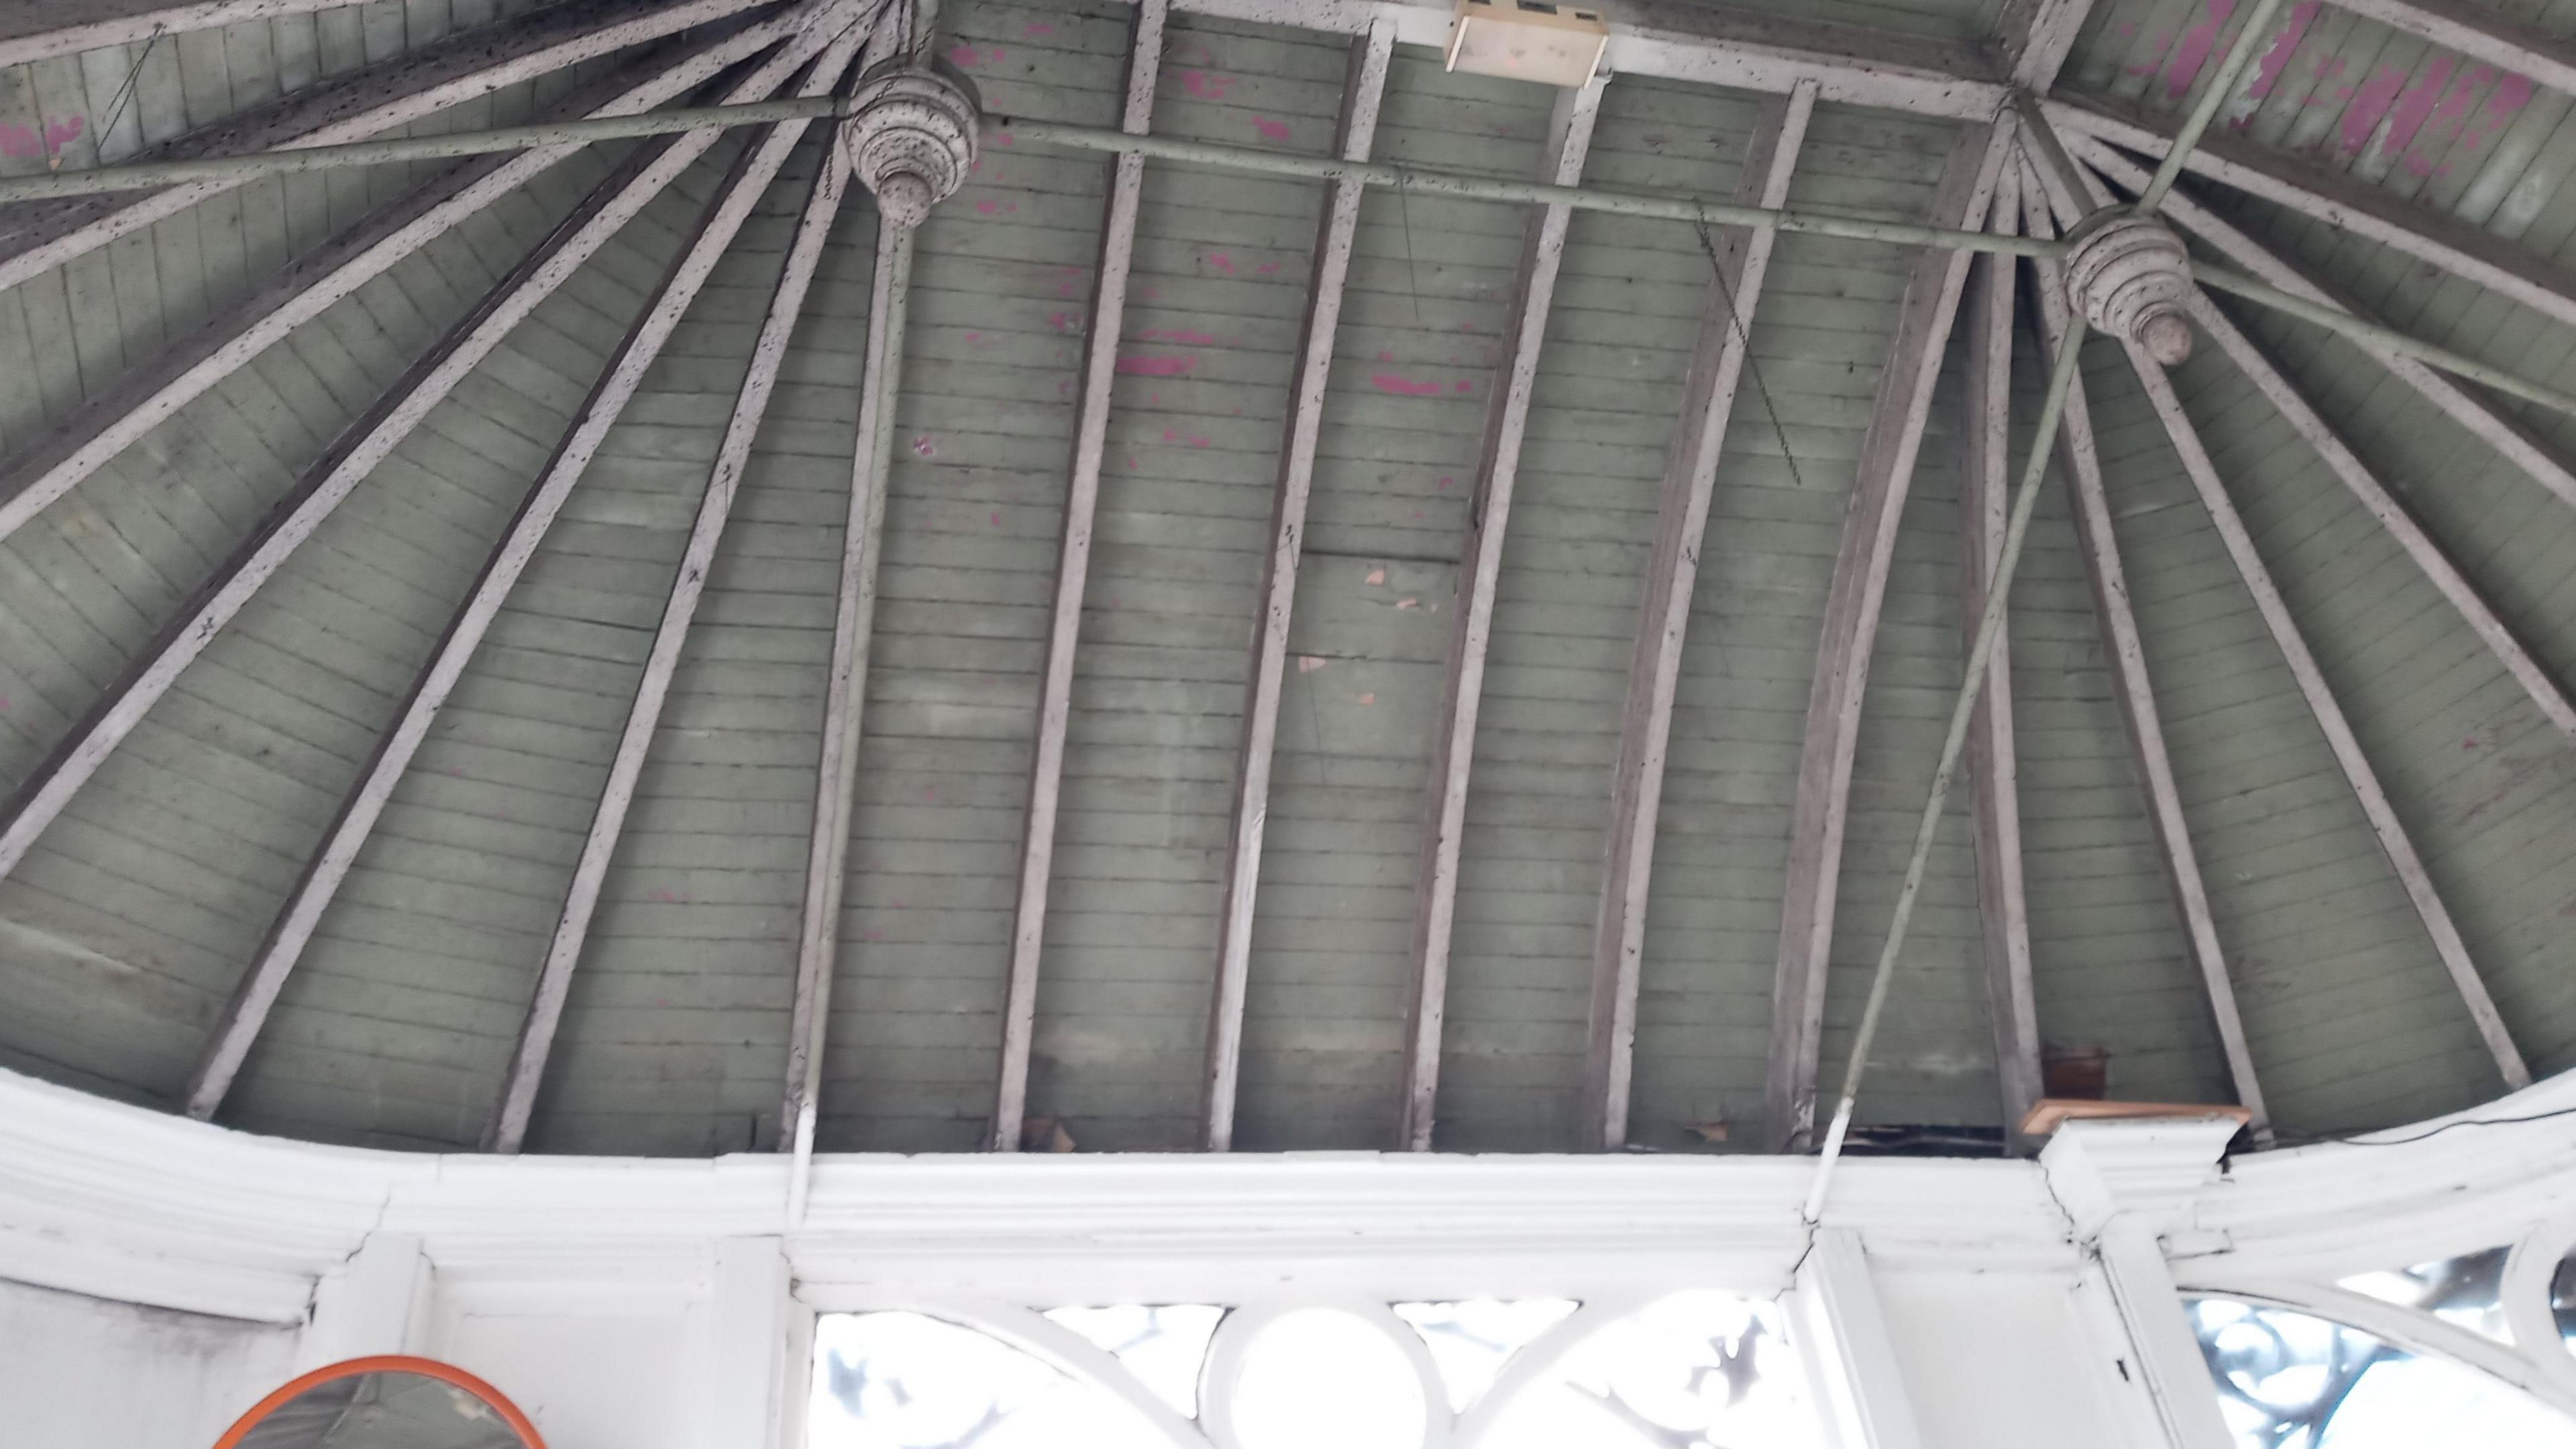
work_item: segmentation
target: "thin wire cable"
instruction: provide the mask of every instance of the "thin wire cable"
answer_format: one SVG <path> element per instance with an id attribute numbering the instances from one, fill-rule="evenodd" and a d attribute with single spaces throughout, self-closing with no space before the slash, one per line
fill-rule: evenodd
<path id="1" fill-rule="evenodd" d="M 1714 292 L 1742 352 L 1745 369 L 1751 378 L 1797 488 L 1803 492 L 1806 486 L 1795 453 L 1791 448 L 1770 390 L 1750 345 L 1749 336 L 1733 300 L 1733 287 L 1717 252 L 1710 226 L 1703 210 L 1697 225 L 1702 248 L 1712 268 Z"/>
<path id="2" fill-rule="evenodd" d="M 2179 176 L 2187 159 L 2228 99 L 2280 5 L 2281 0 L 2259 0 L 2218 68 L 2135 206 L 2139 215 L 2153 215 Z"/>
<path id="3" fill-rule="evenodd" d="M 159 40 L 166 32 L 166 26 L 156 24 L 112 101 L 106 120 L 97 129 L 94 147 L 102 151 L 105 143 L 122 115 L 124 107 L 130 100 L 139 79 L 139 74 Z M 49 157 L 48 171 L 58 171 L 62 161 L 58 152 Z"/>

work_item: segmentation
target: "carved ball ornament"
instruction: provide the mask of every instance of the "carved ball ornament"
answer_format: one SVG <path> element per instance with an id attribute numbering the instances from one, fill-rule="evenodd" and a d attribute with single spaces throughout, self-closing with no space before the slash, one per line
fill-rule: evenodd
<path id="1" fill-rule="evenodd" d="M 972 83 L 943 64 L 896 59 L 882 63 L 863 76 L 841 135 L 856 179 L 875 195 L 882 217 L 899 228 L 914 228 L 927 219 L 934 205 L 962 189 L 979 153 L 982 114 L 980 99 Z"/>
<path id="2" fill-rule="evenodd" d="M 2162 365 L 2175 366 L 2188 358 L 2194 341 L 2186 307 L 2193 288 L 2188 255 L 2179 237 L 2161 220 L 2120 209 L 2096 213 L 2074 230 L 2064 268 L 2068 303 L 2096 329 L 2140 346 Z"/>

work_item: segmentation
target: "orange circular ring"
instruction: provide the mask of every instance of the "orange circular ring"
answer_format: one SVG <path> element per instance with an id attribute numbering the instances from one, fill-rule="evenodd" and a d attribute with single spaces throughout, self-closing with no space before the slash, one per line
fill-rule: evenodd
<path id="1" fill-rule="evenodd" d="M 373 1372 L 407 1372 L 433 1378 L 473 1394 L 496 1411 L 529 1449 L 546 1449 L 542 1436 L 516 1405 L 489 1383 L 459 1368 L 435 1360 L 411 1355 L 393 1354 L 362 1357 L 328 1365 L 295 1378 L 259 1400 L 216 1442 L 212 1449 L 235 1449 L 264 1416 L 316 1385 Z"/>

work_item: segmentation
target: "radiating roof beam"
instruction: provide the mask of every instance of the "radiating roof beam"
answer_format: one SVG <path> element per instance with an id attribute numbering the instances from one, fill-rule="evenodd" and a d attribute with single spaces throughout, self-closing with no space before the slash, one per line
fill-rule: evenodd
<path id="1" fill-rule="evenodd" d="M 2576 471 L 2520 424 L 2425 363 L 2366 335 L 2340 334 L 2426 400 L 2496 450 L 2564 502 L 2576 507 Z M 2319 280 L 2315 275 L 2182 194 L 2169 195 L 2162 210 L 2167 219 L 2264 282 L 2311 301 L 2377 323 L 2349 297 Z M 2091 138 L 2077 137 L 2071 142 L 2077 157 L 2112 183 L 2134 194 L 2147 180 L 2146 169 L 2112 147 Z M 2091 187 L 2095 204 L 2108 203 L 2109 192 Z"/>
<path id="2" fill-rule="evenodd" d="M 875 243 L 851 477 L 835 597 L 835 621 L 817 763 L 817 785 L 800 909 L 797 960 L 782 1088 L 779 1147 L 795 1154 L 790 1221 L 800 1219 L 819 1116 L 819 1100 L 841 929 L 851 823 L 854 813 L 884 525 L 893 464 L 893 440 L 901 391 L 916 232 L 888 224 L 880 214 Z M 862 73 L 908 43 L 911 26 L 936 26 L 935 7 L 920 0 L 884 13 L 861 61 Z"/>
<path id="3" fill-rule="evenodd" d="M 0 68 L 129 42 L 259 20 L 317 12 L 359 4 L 367 0 L 189 0 L 189 4 L 161 0 L 18 0 L 0 15 Z"/>
<path id="4" fill-rule="evenodd" d="M 1427 1150 L 1432 1142 L 1447 982 L 1454 931 L 1464 815 L 1504 541 L 1544 337 L 1572 211 L 1565 205 L 1546 205 L 1529 215 L 1502 357 L 1486 422 L 1453 599 L 1453 627 L 1428 773 L 1429 785 L 1418 866 L 1397 1143 L 1405 1150 Z M 1559 92 L 1542 166 L 1543 179 L 1568 187 L 1579 181 L 1607 79 L 1597 74 L 1584 87 Z"/>
<path id="5" fill-rule="evenodd" d="M 1144 157 L 1128 152 L 1114 161 L 1083 356 L 1074 451 L 1064 509 L 1053 609 L 1038 710 L 1006 992 L 992 1148 L 1018 1151 L 1026 1111 L 1028 1078 L 1075 665 L 1112 394 L 1144 177 Z M 1149 131 L 1169 4 L 1166 0 L 1139 0 L 1120 125 L 1130 135 Z"/>
<path id="6" fill-rule="evenodd" d="M 695 297 L 806 126 L 784 122 L 744 149 L 714 200 L 703 210 L 648 307 L 640 314 L 503 534 L 343 800 L 224 1012 L 183 1098 L 190 1116 L 210 1117 L 232 1082 L 275 1001 L 453 688 L 571 492 Z M 803 61 L 856 19 L 855 8 L 844 7 L 814 32 L 796 42 L 752 79 L 767 88 L 779 83 L 776 72 Z M 676 143 L 645 170 L 665 183 L 706 150 L 692 136 Z M 821 93 L 838 80 L 842 67 L 817 64 L 803 83 L 808 93 Z M 442 377 L 471 349 L 459 348 L 440 367 Z"/>
<path id="7" fill-rule="evenodd" d="M 1969 253 L 1937 247 L 1920 254 L 1911 271 L 1862 447 L 1827 602 L 1806 722 L 1785 887 L 1766 1089 L 1769 1148 L 1804 1148 L 1812 1135 L 1827 977 L 1853 765 L 1865 688 L 1897 531 L 1968 267 Z M 1991 125 L 1968 127 L 1954 143 L 1932 203 L 1934 225 L 1972 228 L 1983 222 L 2017 124 L 2007 113 Z"/>
<path id="8" fill-rule="evenodd" d="M 2206 135 L 2187 158 L 2186 169 L 2351 233 L 2389 246 L 2530 307 L 2559 322 L 2576 327 L 2576 272 L 2465 222 L 2417 204 L 2359 178 L 2265 148 L 2221 127 Z M 2070 139 L 2088 135 L 2157 160 L 2170 148 L 2163 120 L 2131 102 L 2095 95 L 2054 97 L 2041 103 L 2048 118 Z"/>
<path id="9" fill-rule="evenodd" d="M 1254 917 L 1298 567 L 1336 335 L 1364 187 L 1356 181 L 1332 182 L 1321 217 L 1282 451 L 1248 684 L 1220 920 L 1203 1089 L 1200 1140 L 1209 1151 L 1227 1150 L 1232 1138 Z M 1364 160 L 1369 154 L 1393 47 L 1393 26 L 1381 23 L 1353 41 L 1334 150 L 1345 159 Z"/>
<path id="10" fill-rule="evenodd" d="M 2469 0 L 2336 0 L 2337 7 L 2369 18 L 2455 52 L 2525 76 L 2563 94 L 2576 95 L 2576 42 L 2519 22 L 2498 7 Z"/>
<path id="11" fill-rule="evenodd" d="M 2531 1073 L 2469 956 L 2467 947 L 2263 562 L 2162 366 L 2130 343 L 2131 362 L 2212 521 L 2383 849 L 2509 1089 L 2531 1085 Z"/>
<path id="12" fill-rule="evenodd" d="M 620 0 L 575 0 L 510 21 L 475 28 L 231 115 L 127 158 L 135 163 L 175 160 L 334 144 L 375 136 L 509 86 L 750 9 L 762 0 L 690 0 L 664 8 L 639 9 Z M 0 219 L 0 291 L 242 184 L 247 178 L 215 178 L 162 188 L 139 196 L 110 194 L 27 204 Z M 826 0 L 808 0 L 802 11 L 809 19 Z"/>
<path id="13" fill-rule="evenodd" d="M 593 915 L 724 530 L 806 297 L 846 192 L 850 172 L 838 145 L 832 144 L 802 212 L 723 436 L 550 942 L 483 1146 L 486 1150 L 513 1154 L 524 1144 L 546 1065 Z"/>
<path id="14" fill-rule="evenodd" d="M 1762 229 L 1730 229 L 1704 238 L 1716 257 L 1690 370 L 1683 383 L 1684 408 L 1671 441 L 1624 707 L 1594 938 L 1586 1061 L 1578 1127 L 1583 1146 L 1613 1149 L 1626 1143 L 1637 1005 L 1660 799 L 1684 646 L 1713 492 L 1776 234 Z M 1784 205 L 1818 90 L 1804 83 L 1787 96 L 1763 102 L 1737 187 L 1737 200 L 1773 209 Z"/>
<path id="15" fill-rule="evenodd" d="M 2239 1104 L 2249 1109 L 2255 1132 L 2269 1135 L 2269 1120 L 2230 974 L 2174 774 L 2141 637 L 2130 599 L 2088 408 L 2080 379 L 2069 399 L 2060 441 L 2070 505 L 2102 634 L 2103 652 L 2167 881 L 2185 929 Z M 2024 200 L 2033 233 L 2052 235 L 2051 210 L 2069 226 L 2085 212 L 2045 174 L 2049 163 L 2025 158 L 2030 185 Z M 2060 264 L 2037 262 L 2046 351 L 2054 357 L 2071 322 Z"/>
<path id="16" fill-rule="evenodd" d="M 292 263 L 236 306 L 154 353 L 47 433 L 0 461 L 0 540 L 8 535 L 191 401 L 367 282 L 581 148 L 568 144 L 471 160 L 425 183 L 389 206 L 371 211 L 337 236 Z M 783 15 L 725 37 L 644 77 L 625 72 L 583 88 L 557 110 L 571 116 L 640 112 L 695 88 L 791 31 L 793 16 Z"/>
<path id="17" fill-rule="evenodd" d="M 2017 1154 L 2030 1146 L 2019 1125 L 2043 1093 L 2022 851 L 2009 629 L 1996 637 L 1971 724 L 1966 756 L 1989 1021 L 1993 1033 L 2006 1143 Z M 1973 262 L 1964 304 L 1967 347 L 1963 459 L 1958 530 L 1961 549 L 1961 625 L 1971 647 L 2003 552 L 2009 511 L 2013 333 L 2019 266 L 2011 257 L 1987 256 Z M 2008 164 L 1998 178 L 1990 230 L 2018 229 L 2023 198 L 2020 168 Z"/>
<path id="18" fill-rule="evenodd" d="M 2008 0 L 2000 38 L 2014 88 L 2036 95 L 2049 93 L 2093 5 L 2095 0 Z"/>

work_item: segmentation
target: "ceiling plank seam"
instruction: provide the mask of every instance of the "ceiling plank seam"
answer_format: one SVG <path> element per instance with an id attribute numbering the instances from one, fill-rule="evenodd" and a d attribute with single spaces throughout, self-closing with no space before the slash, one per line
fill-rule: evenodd
<path id="1" fill-rule="evenodd" d="M 1919 256 L 1910 273 L 1861 453 L 1826 606 L 1802 747 L 1780 937 L 1766 1084 L 1768 1147 L 1803 1148 L 1812 1134 L 1830 952 L 1853 765 L 1871 657 L 1897 531 L 1967 270 L 1967 252 L 1932 248 Z M 2016 121 L 2007 113 L 1991 124 L 1966 128 L 1953 145 L 1932 204 L 1934 225 L 1969 228 L 1982 224 L 2011 145 Z"/>
<path id="2" fill-rule="evenodd" d="M 1025 1119 L 1037 994 L 1078 644 L 1112 395 L 1144 178 L 1144 157 L 1124 152 L 1114 162 L 1082 363 L 1076 439 L 1066 496 L 1045 667 L 1041 686 L 1018 879 L 991 1147 L 1000 1151 L 1017 1151 Z M 1120 128 L 1132 135 L 1149 132 L 1169 0 L 1142 0 L 1137 7 Z"/>
<path id="3" fill-rule="evenodd" d="M 1515 283 L 1505 357 L 1486 423 L 1452 606 L 1454 621 L 1433 741 L 1416 884 L 1398 1141 L 1408 1151 L 1431 1146 L 1467 796 L 1503 550 L 1524 433 L 1535 392 L 1538 367 L 1572 209 L 1553 203 L 1530 213 Z M 1542 167 L 1543 180 L 1566 186 L 1578 184 L 1608 78 L 1596 73 L 1583 87 L 1559 93 Z"/>
<path id="4" fill-rule="evenodd" d="M 683 4 L 637 12 L 624 5 L 582 4 L 541 11 L 523 19 L 461 32 L 451 38 L 218 121 L 137 156 L 134 160 L 172 160 L 334 144 L 367 139 L 497 90 L 747 10 L 763 0 L 689 0 Z M 43 207 L 8 232 L 0 259 L 0 291 L 240 185 L 241 179 L 211 179 L 171 186 L 135 198 L 85 197 Z M 802 11 L 810 19 L 819 0 L 810 0 Z"/>
<path id="5" fill-rule="evenodd" d="M 1245 706 L 1223 891 L 1201 1107 L 1200 1142 L 1209 1151 L 1228 1151 L 1232 1142 L 1256 901 L 1297 575 L 1336 337 L 1364 189 L 1360 182 L 1332 182 L 1323 207 L 1276 487 Z M 1365 161 L 1369 156 L 1394 44 L 1393 25 L 1380 22 L 1353 43 L 1334 149 L 1344 160 Z"/>
<path id="6" fill-rule="evenodd" d="M 2266 1136 L 2271 1127 L 2226 958 L 2174 773 L 2141 635 L 2132 608 L 2089 411 L 2080 378 L 2070 396 L 2061 440 L 2070 506 L 2102 636 L 2103 655 L 2125 729 L 2167 883 L 2182 919 L 2238 1102 L 2252 1113 L 2251 1127 Z M 2084 213 L 2038 148 L 2026 148 L 2022 163 L 2030 181 L 2024 204 L 2034 234 L 2054 235 L 2051 214 L 2069 226 Z M 2039 263 L 2038 280 L 2047 351 L 2053 359 L 2072 320 L 2065 302 L 2063 270 L 2057 263 Z"/>
<path id="7" fill-rule="evenodd" d="M 1683 652 L 1714 489 L 1777 233 L 1731 227 L 1713 242 L 1714 269 L 1667 461 L 1621 724 L 1591 963 L 1591 998 L 1578 1140 L 1593 1149 L 1614 1149 L 1626 1143 L 1636 1022 L 1656 833 Z M 1817 97 L 1817 86 L 1803 82 L 1788 95 L 1762 104 L 1738 183 L 1737 201 L 1767 208 L 1783 207 Z"/>
<path id="8" fill-rule="evenodd" d="M 2020 1124 L 2043 1093 L 2023 855 L 2009 629 L 1996 637 L 1972 722 L 1966 757 L 1984 970 L 2007 1147 L 2018 1154 L 2030 1146 Z M 1961 577 L 1960 623 L 1970 648 L 2002 557 L 2009 510 L 2012 347 L 2019 267 L 2013 258 L 1987 255 L 1974 261 L 1963 307 L 1968 333 L 1959 530 Z M 1990 230 L 2018 229 L 2024 192 L 2019 167 L 2007 166 L 1998 179 Z"/>
<path id="9" fill-rule="evenodd" d="M 863 353 L 860 408 L 853 440 L 851 482 L 835 589 L 834 630 L 817 759 L 817 784 L 800 905 L 797 960 L 779 1120 L 779 1147 L 799 1153 L 801 1183 L 816 1127 L 821 1070 L 839 947 L 847 858 L 858 783 L 858 758 L 874 641 L 874 620 L 895 426 L 907 339 L 915 231 L 888 223 L 880 213 L 872 262 L 870 303 Z M 863 73 L 905 42 L 912 11 L 900 3 L 883 14 L 862 62 Z M 832 165 L 847 164 L 837 147 Z"/>
<path id="10" fill-rule="evenodd" d="M 579 477 L 700 286 L 804 128 L 785 124 L 745 151 L 630 333 L 508 528 L 341 805 L 222 1016 L 184 1097 L 189 1114 L 203 1118 L 216 1111 L 289 976 L 457 679 Z M 368 467 L 427 413 L 432 390 L 442 395 L 607 238 L 715 144 L 713 132 L 683 137 L 658 155 L 575 233 L 575 240 L 508 289 L 509 297 L 368 437 Z M 764 96 L 835 38 L 830 28 L 820 28 L 792 41 L 737 89 Z M 807 86 L 829 87 L 817 69 Z"/>
<path id="11" fill-rule="evenodd" d="M 152 356 L 43 436 L 0 462 L 0 540 L 5 538 L 122 451 L 286 336 L 435 239 L 582 148 L 567 144 L 475 159 L 427 182 L 391 206 L 377 209 L 292 264 L 230 310 Z M 623 72 L 575 94 L 556 110 L 565 117 L 621 115 L 644 111 L 696 87 L 791 32 L 793 16 L 783 16 L 712 42 L 673 65 L 666 56 L 642 74 Z"/>
<path id="12" fill-rule="evenodd" d="M 525 1142 L 543 1074 L 608 869 L 659 725 L 661 713 L 805 298 L 847 191 L 848 172 L 836 144 L 830 150 L 802 213 L 727 425 L 544 960 L 483 1146 L 489 1151 L 515 1153 Z M 839 74 L 849 64 L 847 52 L 830 52 L 823 59 L 824 74 Z"/>

